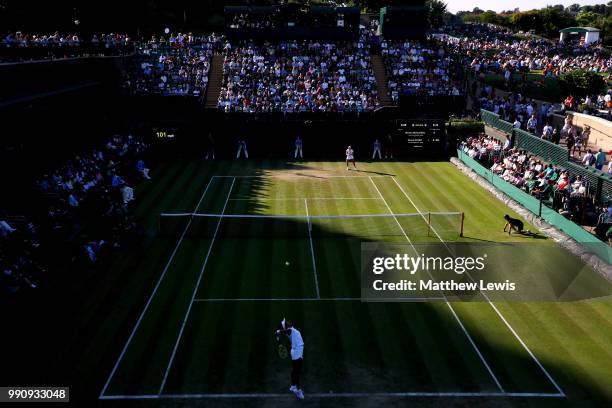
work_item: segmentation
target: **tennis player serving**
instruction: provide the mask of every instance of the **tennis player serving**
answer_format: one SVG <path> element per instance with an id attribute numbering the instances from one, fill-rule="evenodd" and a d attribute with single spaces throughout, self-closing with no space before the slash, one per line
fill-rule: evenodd
<path id="1" fill-rule="evenodd" d="M 304 399 L 304 394 L 300 387 L 300 379 L 303 362 L 304 341 L 303 340 L 300 331 L 293 327 L 293 323 L 289 320 L 282 319 L 281 328 L 276 331 L 276 335 L 284 334 L 288 336 L 291 344 L 291 349 L 290 353 L 292 361 L 291 382 L 290 391 L 294 393 L 298 399 Z"/>
<path id="2" fill-rule="evenodd" d="M 354 151 L 351 146 L 348 146 L 345 153 L 346 155 L 346 162 L 347 170 L 350 170 L 349 165 L 351 162 L 356 170 L 356 164 L 354 156 Z"/>

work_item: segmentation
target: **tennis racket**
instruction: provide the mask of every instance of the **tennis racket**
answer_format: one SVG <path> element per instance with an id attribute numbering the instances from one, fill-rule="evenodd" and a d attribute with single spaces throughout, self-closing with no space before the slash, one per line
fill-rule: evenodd
<path id="1" fill-rule="evenodd" d="M 283 359 L 287 359 L 289 355 L 289 353 L 286 345 L 279 343 L 278 346 L 278 354 L 279 358 Z"/>

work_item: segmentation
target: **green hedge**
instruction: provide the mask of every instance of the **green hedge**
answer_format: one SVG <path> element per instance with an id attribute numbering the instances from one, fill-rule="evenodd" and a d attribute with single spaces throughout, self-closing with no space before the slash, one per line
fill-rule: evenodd
<path id="1" fill-rule="evenodd" d="M 473 134 L 480 133 L 484 132 L 484 122 L 475 120 L 452 120 L 447 125 L 447 130 L 454 134 Z"/>

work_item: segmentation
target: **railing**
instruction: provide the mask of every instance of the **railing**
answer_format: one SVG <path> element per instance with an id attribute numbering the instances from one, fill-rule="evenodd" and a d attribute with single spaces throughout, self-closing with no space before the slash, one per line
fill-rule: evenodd
<path id="1" fill-rule="evenodd" d="M 536 198 L 509 183 L 508 183 L 459 149 L 458 152 L 458 158 L 467 166 L 503 193 L 517 202 L 534 214 L 539 216 L 547 222 L 563 232 L 582 245 L 585 249 L 594 254 L 609 264 L 612 263 L 612 248 L 584 229 L 572 221 L 564 217 L 553 209 L 541 204 L 541 202 Z"/>
<path id="2" fill-rule="evenodd" d="M 547 162 L 560 166 L 565 166 L 569 159 L 569 151 L 565 148 L 561 146 L 542 139 L 535 136 L 530 133 L 520 129 L 513 129 L 515 141 L 514 146 L 524 149 L 534 154 Z"/>
<path id="3" fill-rule="evenodd" d="M 489 111 L 482 109 L 481 112 L 481 117 L 484 122 L 488 125 L 501 131 L 511 136 L 513 129 L 513 125 L 510 123 L 500 119 L 499 115 Z"/>
<path id="4" fill-rule="evenodd" d="M 595 199 L 602 202 L 607 203 L 612 201 L 612 176 L 590 166 L 584 166 L 574 163 L 570 160 L 569 151 L 563 147 L 537 137 L 523 130 L 513 128 L 512 124 L 500 119 L 499 115 L 481 108 L 481 119 L 488 125 L 504 133 L 514 140 L 514 145 L 531 153 L 548 162 L 552 163 L 569 171 L 570 175 L 575 176 L 580 175 L 584 180 L 589 182 L 593 188 Z"/>
<path id="5" fill-rule="evenodd" d="M 63 60 L 73 58 L 95 57 L 108 56 L 124 56 L 134 53 L 134 44 L 118 44 L 108 47 L 104 44 L 58 45 L 53 45 L 43 46 L 43 45 L 24 47 L 14 46 L 9 46 L 0 42 L 0 63 L 13 63 L 36 62 L 54 60 Z"/>

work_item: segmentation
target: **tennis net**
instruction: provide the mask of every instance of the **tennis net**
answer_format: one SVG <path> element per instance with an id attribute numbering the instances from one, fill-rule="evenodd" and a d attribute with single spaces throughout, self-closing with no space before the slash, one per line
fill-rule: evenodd
<path id="1" fill-rule="evenodd" d="M 183 235 L 192 237 L 267 238 L 292 238 L 353 237 L 365 240 L 399 241 L 404 239 L 430 236 L 435 239 L 454 240 L 463 234 L 464 214 L 460 212 L 430 212 L 426 213 L 325 215 L 281 215 L 235 214 L 165 213 L 159 215 L 159 233 L 164 236 Z"/>

